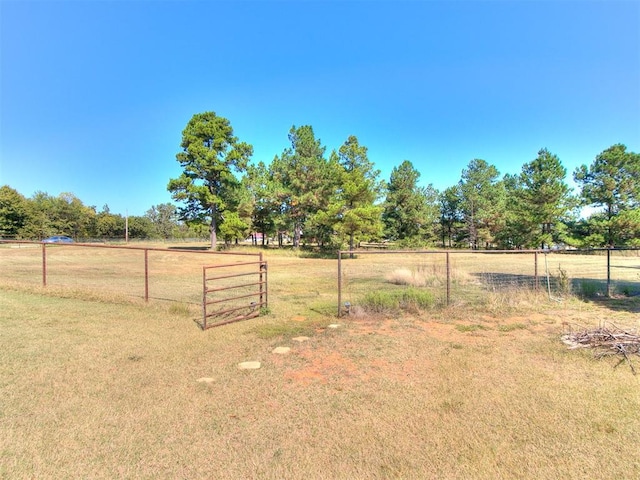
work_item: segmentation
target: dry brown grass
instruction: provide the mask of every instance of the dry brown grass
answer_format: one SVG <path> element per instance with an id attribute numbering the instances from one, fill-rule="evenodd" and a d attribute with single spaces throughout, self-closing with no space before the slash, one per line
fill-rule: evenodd
<path id="1" fill-rule="evenodd" d="M 218 478 L 241 479 L 407 478 L 480 479 L 511 478 L 640 478 L 637 443 L 640 378 L 608 361 L 595 361 L 588 352 L 569 351 L 559 340 L 566 324 L 597 325 L 603 318 L 621 326 L 638 327 L 638 303 L 590 304 L 571 299 L 558 303 L 539 298 L 506 298 L 472 306 L 463 302 L 416 317 L 346 317 L 338 329 L 325 328 L 334 319 L 336 261 L 281 255 L 269 256 L 271 315 L 202 332 L 194 322 L 198 314 L 189 303 L 143 302 L 125 297 L 85 299 L 79 290 L 30 287 L 0 279 L 0 478 Z M 236 363 L 248 360 L 262 361 L 261 370 L 239 371 Z M 288 356 L 271 353 L 276 346 L 291 346 Z M 310 337 L 305 343 L 292 340 L 301 334 Z M 209 384 L 196 381 L 202 376 L 214 379 Z"/>

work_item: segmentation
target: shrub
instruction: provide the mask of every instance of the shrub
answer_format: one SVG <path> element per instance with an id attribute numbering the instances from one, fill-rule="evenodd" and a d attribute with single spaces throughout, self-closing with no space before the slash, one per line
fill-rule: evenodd
<path id="1" fill-rule="evenodd" d="M 580 282 L 580 293 L 583 298 L 592 298 L 603 295 L 603 290 L 602 290 L 599 282 L 591 280 L 584 280 Z"/>
<path id="2" fill-rule="evenodd" d="M 386 313 L 406 310 L 411 311 L 419 310 L 429 308 L 434 305 L 434 296 L 428 291 L 410 287 L 410 288 L 399 290 L 376 290 L 368 292 L 363 299 L 361 304 L 365 310 L 378 313 Z"/>

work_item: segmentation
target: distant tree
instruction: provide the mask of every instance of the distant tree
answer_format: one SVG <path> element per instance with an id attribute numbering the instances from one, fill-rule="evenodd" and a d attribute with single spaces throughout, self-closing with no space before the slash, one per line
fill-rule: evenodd
<path id="1" fill-rule="evenodd" d="M 523 165 L 520 175 L 512 178 L 506 177 L 505 182 L 508 198 L 506 209 L 509 214 L 506 218 L 517 246 L 532 247 L 538 246 L 542 248 L 560 240 L 560 235 L 563 230 L 563 221 L 568 219 L 567 215 L 576 206 L 568 186 L 565 182 L 566 170 L 562 165 L 559 158 L 545 149 L 540 149 L 537 158 Z"/>
<path id="2" fill-rule="evenodd" d="M 145 217 L 149 219 L 153 225 L 156 233 L 160 238 L 167 239 L 171 238 L 178 225 L 178 217 L 177 208 L 172 203 L 164 203 L 153 206 L 145 213 Z"/>
<path id="3" fill-rule="evenodd" d="M 428 204 L 437 201 L 437 195 L 434 199 L 434 191 L 432 187 L 426 189 L 418 185 L 420 174 L 409 160 L 405 160 L 397 167 L 393 167 L 388 184 L 382 217 L 384 223 L 386 237 L 392 240 L 420 240 L 426 229 L 431 229 L 438 216 L 433 217 L 433 209 L 428 209 Z"/>
<path id="4" fill-rule="evenodd" d="M 182 220 L 191 221 L 208 222 L 210 226 L 211 249 L 216 249 L 217 231 L 222 220 L 222 213 L 227 207 L 227 198 L 241 185 L 233 172 L 242 173 L 246 168 L 253 151 L 252 145 L 239 141 L 234 135 L 230 122 L 226 118 L 217 116 L 214 112 L 205 112 L 193 116 L 182 133 L 181 151 L 175 156 L 183 169 L 182 175 L 169 181 L 168 188 L 174 200 L 186 203 L 179 211 Z"/>
<path id="5" fill-rule="evenodd" d="M 338 152 L 339 163 L 342 168 L 340 187 L 340 198 L 344 206 L 341 215 L 340 230 L 349 236 L 349 250 L 354 250 L 354 240 L 360 236 L 381 237 L 383 230 L 382 216 L 383 207 L 376 204 L 383 191 L 384 185 L 379 179 L 380 172 L 368 158 L 368 148 L 360 144 L 356 136 L 349 136 Z"/>
<path id="6" fill-rule="evenodd" d="M 128 221 L 129 239 L 148 239 L 153 238 L 155 231 L 154 226 L 150 219 L 144 216 L 128 216 Z"/>
<path id="7" fill-rule="evenodd" d="M 461 208 L 466 228 L 467 237 L 471 248 L 477 249 L 482 244 L 488 245 L 492 243 L 496 234 L 503 225 L 504 221 L 503 213 L 505 196 L 504 186 L 499 178 L 499 172 L 496 167 L 481 159 L 474 159 L 469 164 L 467 168 L 463 170 L 459 185 L 461 196 Z"/>
<path id="8" fill-rule="evenodd" d="M 0 237 L 6 236 L 13 237 L 18 236 L 21 229 L 27 225 L 30 220 L 29 213 L 29 207 L 27 199 L 16 190 L 4 184 L 0 189 Z"/>
<path id="9" fill-rule="evenodd" d="M 108 205 L 105 205 L 101 211 L 97 213 L 93 236 L 101 238 L 123 238 L 125 234 L 126 223 L 125 218 L 121 215 L 111 213 Z"/>
<path id="10" fill-rule="evenodd" d="M 535 245 L 537 241 L 536 235 L 537 229 L 536 225 L 528 219 L 529 213 L 524 201 L 525 196 L 522 185 L 520 175 L 516 175 L 506 174 L 502 180 L 505 192 L 505 201 L 503 213 L 504 225 L 496 234 L 494 240 L 499 247 L 505 249 L 521 248 Z"/>
<path id="11" fill-rule="evenodd" d="M 235 212 L 226 211 L 224 215 L 224 221 L 221 226 L 220 231 L 224 240 L 227 245 L 231 242 L 243 239 L 248 235 L 250 225 L 241 219 L 239 214 Z"/>
<path id="12" fill-rule="evenodd" d="M 603 230 L 601 244 L 612 246 L 621 243 L 625 243 L 625 231 L 620 229 L 630 227 L 628 223 L 617 221 L 617 217 L 626 211 L 633 210 L 640 206 L 640 154 L 628 151 L 624 144 L 616 144 L 601 152 L 590 166 L 582 165 L 574 172 L 574 179 L 581 187 L 581 196 L 584 205 L 603 208 L 603 213 L 594 215 L 593 223 L 599 223 Z"/>
<path id="13" fill-rule="evenodd" d="M 459 187 L 460 186 L 456 185 L 451 187 L 446 188 L 439 196 L 440 208 L 440 223 L 443 248 L 452 247 L 457 239 L 462 226 L 461 195 Z"/>
<path id="14" fill-rule="evenodd" d="M 337 179 L 331 175 L 332 171 L 324 157 L 325 149 L 320 140 L 316 139 L 312 126 L 307 125 L 296 128 L 292 125 L 288 136 L 292 146 L 286 149 L 279 157 L 274 158 L 271 166 L 282 210 L 293 231 L 293 247 L 298 249 L 305 224 L 310 216 L 325 209 L 334 190 Z"/>
<path id="15" fill-rule="evenodd" d="M 276 184 L 273 180 L 273 174 L 263 161 L 261 161 L 256 164 L 248 166 L 247 173 L 243 180 L 243 184 L 248 194 L 251 208 L 250 214 L 251 218 L 251 231 L 260 233 L 262 237 L 262 245 L 265 245 L 267 237 L 276 233 L 276 228 L 277 218 L 281 211 L 281 205 L 278 199 Z M 254 236 L 254 243 L 257 241 Z"/>
<path id="16" fill-rule="evenodd" d="M 96 217 L 95 207 L 87 207 L 73 193 L 61 193 L 57 198 L 44 192 L 36 192 L 30 200 L 31 217 L 32 221 L 22 229 L 22 235 L 28 238 L 42 239 L 55 234 L 63 234 L 78 239 L 90 237 L 94 230 Z"/>

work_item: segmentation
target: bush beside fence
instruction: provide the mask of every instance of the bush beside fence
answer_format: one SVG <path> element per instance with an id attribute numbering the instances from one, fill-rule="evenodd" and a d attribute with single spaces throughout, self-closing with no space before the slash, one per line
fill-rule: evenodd
<path id="1" fill-rule="evenodd" d="M 357 305 L 375 290 L 391 290 L 405 288 L 421 288 L 431 291 L 439 304 L 444 305 L 454 302 L 465 301 L 470 302 L 481 301 L 488 291 L 505 292 L 521 289 L 543 291 L 553 297 L 575 294 L 588 297 L 618 294 L 630 296 L 640 294 L 640 249 L 601 249 L 597 250 L 543 251 L 539 250 L 525 251 L 377 251 L 338 252 L 338 314 Z"/>

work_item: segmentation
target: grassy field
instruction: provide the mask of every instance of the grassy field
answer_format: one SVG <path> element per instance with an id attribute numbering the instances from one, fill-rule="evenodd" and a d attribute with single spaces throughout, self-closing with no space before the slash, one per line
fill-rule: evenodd
<path id="1" fill-rule="evenodd" d="M 88 290 L 72 285 L 42 287 L 11 275 L 0 279 L 0 477 L 5 478 L 184 478 L 274 479 L 397 478 L 479 479 L 640 478 L 640 460 L 637 455 L 640 426 L 640 380 L 624 363 L 614 369 L 615 359 L 595 360 L 589 351 L 568 350 L 559 336 L 573 326 L 594 326 L 604 322 L 640 329 L 640 297 L 583 301 L 570 296 L 559 302 L 529 291 L 486 291 L 480 303 L 459 301 L 450 306 L 405 315 L 335 317 L 336 261 L 268 252 L 270 314 L 202 332 L 197 325 L 198 301 L 142 302 L 139 296 Z M 181 261 L 165 274 L 171 278 L 192 268 Z M 259 370 L 238 370 L 239 362 L 261 361 Z M 275 347 L 291 347 L 289 354 L 273 354 Z M 77 258 L 67 257 L 64 265 L 76 265 Z M 0 255 L 3 271 L 11 262 Z M 175 281 L 174 290 L 189 285 Z"/>

